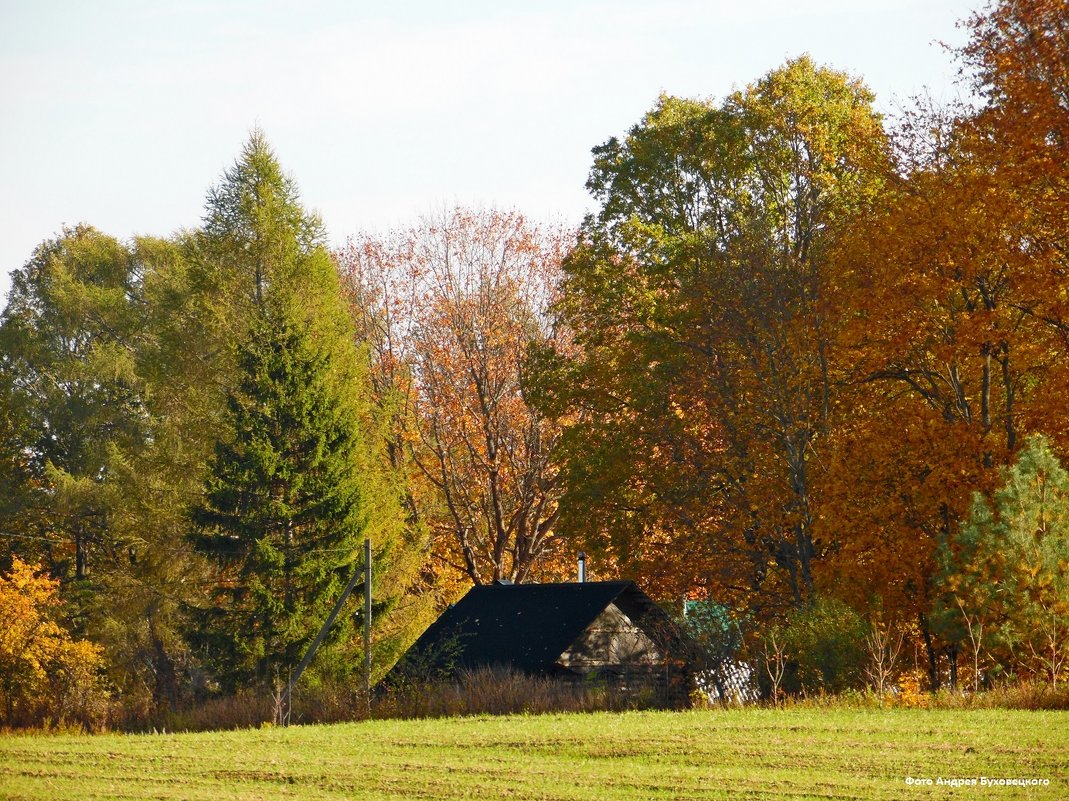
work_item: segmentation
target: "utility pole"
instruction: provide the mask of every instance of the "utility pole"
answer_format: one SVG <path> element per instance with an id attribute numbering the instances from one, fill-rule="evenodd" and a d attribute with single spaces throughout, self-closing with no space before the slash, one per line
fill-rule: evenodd
<path id="1" fill-rule="evenodd" d="M 370 538 L 366 538 L 364 543 L 365 549 L 365 589 L 364 630 L 364 643 L 365 663 L 364 667 L 365 695 L 369 718 L 371 706 L 371 672 L 372 668 L 371 645 L 372 593 L 372 550 Z"/>

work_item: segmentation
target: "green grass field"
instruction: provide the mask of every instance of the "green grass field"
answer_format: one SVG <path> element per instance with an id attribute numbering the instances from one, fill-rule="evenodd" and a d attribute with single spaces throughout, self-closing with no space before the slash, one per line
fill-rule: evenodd
<path id="1" fill-rule="evenodd" d="M 21 799 L 304 799 L 670 799 L 755 798 L 768 799 L 1069 798 L 1069 712 L 884 710 L 880 711 L 748 709 L 735 711 L 655 712 L 374 722 L 198 734 L 0 737 L 0 799 Z M 999 777 L 1049 780 L 1049 786 L 1020 787 L 909 785 L 906 777 L 925 779 Z"/>

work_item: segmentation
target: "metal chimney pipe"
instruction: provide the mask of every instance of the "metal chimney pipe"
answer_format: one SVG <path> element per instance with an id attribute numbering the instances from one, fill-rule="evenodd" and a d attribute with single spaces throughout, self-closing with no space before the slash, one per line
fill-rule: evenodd
<path id="1" fill-rule="evenodd" d="M 578 583 L 586 583 L 586 553 L 581 551 L 578 556 Z"/>

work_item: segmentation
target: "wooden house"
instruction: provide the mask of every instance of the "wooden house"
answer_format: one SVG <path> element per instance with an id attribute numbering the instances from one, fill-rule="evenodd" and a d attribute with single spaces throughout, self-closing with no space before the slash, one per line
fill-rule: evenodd
<path id="1" fill-rule="evenodd" d="M 519 585 L 503 582 L 473 587 L 461 600 L 447 609 L 414 644 L 393 673 L 407 672 L 426 678 L 451 678 L 463 671 L 485 668 L 504 668 L 530 675 L 555 677 L 567 681 L 598 680 L 625 691 L 654 691 L 668 704 L 684 703 L 695 683 L 688 661 L 690 641 L 672 619 L 631 581 L 610 581 Z"/>

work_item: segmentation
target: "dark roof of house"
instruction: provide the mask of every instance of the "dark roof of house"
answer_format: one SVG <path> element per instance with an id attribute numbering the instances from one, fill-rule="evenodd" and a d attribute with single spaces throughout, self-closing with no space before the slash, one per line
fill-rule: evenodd
<path id="1" fill-rule="evenodd" d="M 526 673 L 551 673 L 559 657 L 612 602 L 637 625 L 648 630 L 665 623 L 674 630 L 666 613 L 631 581 L 600 582 L 504 585 L 496 584 L 475 586 L 425 631 L 408 652 L 425 669 L 452 670 L 492 666 L 507 666 Z"/>

